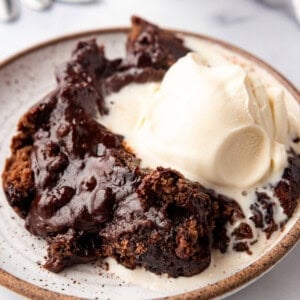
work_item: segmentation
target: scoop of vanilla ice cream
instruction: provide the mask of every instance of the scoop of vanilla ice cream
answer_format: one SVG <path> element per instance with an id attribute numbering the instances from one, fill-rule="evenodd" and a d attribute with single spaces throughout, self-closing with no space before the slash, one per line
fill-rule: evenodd
<path id="1" fill-rule="evenodd" d="M 280 169 L 286 162 L 285 142 L 287 138 L 287 121 L 284 103 L 281 96 L 274 95 L 271 102 L 265 88 L 259 80 L 250 75 L 238 65 L 230 64 L 210 67 L 203 65 L 198 54 L 190 53 L 174 64 L 166 74 L 151 103 L 140 117 L 132 133 L 127 141 L 130 146 L 142 160 L 145 166 L 154 167 L 160 165 L 177 169 L 190 179 L 209 182 L 220 185 L 239 187 L 248 187 L 259 181 L 270 172 L 272 168 Z"/>
<path id="2" fill-rule="evenodd" d="M 208 64 L 197 53 L 191 53 L 178 60 L 167 72 L 161 83 L 131 84 L 125 87 L 118 92 L 107 97 L 106 102 L 109 106 L 110 114 L 100 121 L 111 130 L 125 136 L 125 140 L 128 145 L 142 161 L 142 166 L 154 168 L 158 166 L 170 167 L 176 169 L 192 180 L 196 180 L 206 184 L 243 188 L 249 187 L 274 172 L 282 170 L 287 161 L 286 147 L 291 117 L 287 115 L 285 98 L 282 87 L 265 87 L 260 80 L 240 66 L 229 62 L 218 64 Z"/>

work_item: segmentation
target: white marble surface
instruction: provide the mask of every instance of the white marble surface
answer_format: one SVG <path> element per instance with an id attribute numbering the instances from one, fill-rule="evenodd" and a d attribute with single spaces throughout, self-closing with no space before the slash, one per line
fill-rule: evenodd
<path id="1" fill-rule="evenodd" d="M 81 6 L 56 3 L 49 10 L 42 12 L 34 12 L 22 7 L 21 18 L 14 23 L 6 24 L 0 24 L 0 62 L 11 55 L 36 43 L 68 33 L 90 29 L 129 24 L 130 15 L 137 14 L 167 27 L 175 28 L 198 32 L 220 38 L 246 49 L 260 57 L 272 65 L 289 79 L 299 88 L 300 84 L 300 26 L 293 17 L 292 12 L 263 4 L 258 0 L 153 0 L 149 1 L 135 0 L 100 0 L 95 3 Z M 294 300 L 299 299 L 300 291 L 299 279 L 300 275 L 299 263 L 300 259 L 300 247 L 299 245 L 270 272 L 247 288 L 228 298 L 233 300 L 244 299 L 266 299 L 279 300 L 284 299 Z M 0 300 L 6 300 L 24 299 L 0 287 Z"/>

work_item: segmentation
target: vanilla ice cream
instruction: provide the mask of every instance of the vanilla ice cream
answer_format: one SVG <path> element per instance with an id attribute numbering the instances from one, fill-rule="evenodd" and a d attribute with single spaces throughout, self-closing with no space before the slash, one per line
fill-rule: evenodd
<path id="1" fill-rule="evenodd" d="M 242 188 L 251 186 L 263 179 L 274 171 L 282 170 L 287 160 L 286 150 L 285 146 L 288 138 L 288 119 L 282 89 L 267 89 L 258 79 L 238 65 L 228 63 L 223 65 L 206 66 L 197 53 L 191 53 L 178 60 L 167 72 L 161 83 L 135 84 L 128 85 L 119 92 L 108 96 L 107 103 L 111 103 L 109 115 L 101 121 L 114 132 L 124 135 L 126 142 L 142 161 L 143 166 L 153 168 L 158 166 L 171 167 L 183 173 L 187 178 L 202 182 L 225 186 Z"/>

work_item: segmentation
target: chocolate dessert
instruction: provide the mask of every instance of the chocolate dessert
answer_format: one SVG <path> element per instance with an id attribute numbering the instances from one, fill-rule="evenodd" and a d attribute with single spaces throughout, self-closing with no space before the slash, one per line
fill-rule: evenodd
<path id="1" fill-rule="evenodd" d="M 145 176 L 134 194 L 121 202 L 114 212 L 113 220 L 99 232 L 103 239 L 104 253 L 117 259 L 117 261 L 130 268 L 142 266 L 151 271 L 159 274 L 167 273 L 174 278 L 180 275 L 189 276 L 199 273 L 210 264 L 210 239 L 213 223 L 215 204 L 200 184 L 191 182 L 185 179 L 178 173 L 170 169 L 165 169 L 160 167 Z"/>
<path id="2" fill-rule="evenodd" d="M 57 272 L 70 265 L 113 256 L 120 264 L 132 269 L 139 266 L 158 274 L 166 273 L 172 277 L 196 275 L 209 266 L 213 247 L 225 253 L 232 238 L 234 242 L 233 249 L 250 253 L 250 247 L 253 237 L 252 228 L 243 221 L 230 236 L 226 231 L 226 224 L 245 218 L 238 203 L 234 200 L 205 188 L 197 182 L 187 179 L 176 170 L 160 167 L 155 169 L 143 168 L 140 159 L 125 145 L 123 136 L 114 133 L 101 124 L 101 118 L 110 113 L 105 101 L 105 96 L 129 84 L 160 81 L 172 64 L 189 52 L 181 40 L 172 33 L 165 31 L 137 17 L 133 17 L 131 29 L 128 36 L 126 57 L 112 60 L 106 59 L 103 46 L 97 46 L 95 39 L 78 43 L 70 61 L 57 68 L 57 88 L 29 110 L 19 121 L 18 132 L 11 143 L 11 156 L 7 160 L 3 174 L 3 187 L 9 203 L 19 216 L 25 219 L 25 227 L 33 234 L 45 238 L 48 243 L 48 255 L 45 267 L 51 271 Z M 288 217 L 293 214 L 300 191 L 300 157 L 291 151 L 288 165 L 280 182 L 273 189 Z M 257 200 L 252 207 L 254 225 L 264 230 L 268 236 L 285 224 L 277 224 L 273 216 L 273 203 L 267 194 L 257 192 Z"/>

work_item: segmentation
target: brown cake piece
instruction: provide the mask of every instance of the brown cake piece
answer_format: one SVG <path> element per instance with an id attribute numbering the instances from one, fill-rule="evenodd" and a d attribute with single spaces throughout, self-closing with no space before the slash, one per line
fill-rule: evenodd
<path id="1" fill-rule="evenodd" d="M 118 67 L 118 71 L 114 74 L 106 79 L 106 91 L 110 92 L 112 91 L 116 92 L 124 85 L 134 81 L 135 82 L 142 83 L 150 81 L 158 81 L 162 79 L 165 73 L 173 63 L 177 61 L 181 57 L 192 51 L 185 47 L 182 40 L 174 35 L 174 34 L 161 29 L 157 26 L 145 20 L 135 16 L 133 16 L 131 29 L 128 35 L 127 44 L 127 54 L 125 58 Z"/>
<path id="2" fill-rule="evenodd" d="M 108 224 L 100 233 L 103 238 L 103 244 L 105 255 L 113 257 L 130 269 L 140 265 L 157 274 L 166 273 L 173 277 L 184 276 L 191 276 L 204 270 L 210 264 L 210 247 L 214 213 L 214 205 L 205 190 L 200 184 L 186 180 L 178 173 L 170 169 L 158 168 L 147 175 L 142 181 L 136 192 L 123 201 L 119 203 L 114 213 L 113 221 Z"/>
<path id="3" fill-rule="evenodd" d="M 52 237 L 51 236 L 47 237 L 47 241 L 49 245 L 47 253 L 48 255 L 46 264 L 44 266 L 49 270 L 53 272 L 58 272 L 67 267 L 79 263 L 85 263 L 94 260 L 98 257 L 102 257 L 101 248 L 101 240 L 98 233 L 89 233 L 82 231 L 75 231 L 74 229 L 70 228 L 66 233 L 62 234 L 58 234 Z"/>
<path id="4" fill-rule="evenodd" d="M 25 217 L 30 207 L 30 205 L 35 193 L 34 183 L 30 157 L 32 146 L 25 146 L 18 149 L 14 149 L 11 157 L 7 160 L 5 168 L 3 175 L 4 180 L 3 187 L 5 191 L 10 204 L 14 209 L 21 217 Z"/>
<path id="5" fill-rule="evenodd" d="M 300 156 L 293 151 L 292 150 L 289 159 L 288 157 L 289 166 L 285 169 L 283 174 L 282 179 L 275 188 L 275 194 L 278 198 L 283 209 L 285 214 L 290 218 L 292 215 L 297 205 L 297 200 L 300 195 Z"/>
<path id="6" fill-rule="evenodd" d="M 127 57 L 126 62 L 131 65 L 142 68 L 149 67 L 157 69 L 167 69 L 181 57 L 188 53 L 190 50 L 183 45 L 183 41 L 172 33 L 165 30 L 162 30 L 158 27 L 136 16 L 132 16 L 132 25 L 127 42 Z"/>
<path id="7" fill-rule="evenodd" d="M 236 221 L 244 218 L 245 217 L 239 204 L 235 200 L 225 196 L 216 193 L 212 190 L 209 190 L 209 193 L 215 204 L 215 209 L 216 209 L 214 221 L 213 236 L 213 247 L 220 250 L 224 254 L 227 250 L 230 242 L 231 236 L 227 233 L 226 226 L 228 223 L 232 224 Z"/>
<path id="8" fill-rule="evenodd" d="M 290 155 L 288 159 L 288 165 L 285 169 L 282 178 L 276 186 L 272 187 L 273 191 L 275 197 L 277 197 L 287 217 L 286 220 L 281 223 L 276 223 L 274 216 L 274 202 L 269 195 L 263 192 L 257 192 L 257 200 L 251 207 L 253 214 L 251 218 L 257 228 L 261 228 L 266 234 L 269 239 L 273 232 L 281 228 L 292 215 L 297 205 L 297 200 L 300 195 L 300 156 L 296 154 L 292 149 Z"/>
<path id="9" fill-rule="evenodd" d="M 52 94 L 47 97 L 48 100 L 46 104 L 43 100 L 28 111 L 20 120 L 18 124 L 18 134 L 12 139 L 11 150 L 12 154 L 10 158 L 7 159 L 4 170 L 2 174 L 3 186 L 4 191 L 10 204 L 19 215 L 24 218 L 26 217 L 30 208 L 32 202 L 35 196 L 35 192 L 34 173 L 31 164 L 31 155 L 33 143 L 33 138 L 32 136 L 37 129 L 48 117 L 54 106 Z"/>
<path id="10" fill-rule="evenodd" d="M 250 255 L 253 253 L 250 249 L 250 245 L 252 245 L 253 241 L 250 241 L 254 238 L 251 226 L 247 223 L 243 222 L 241 222 L 233 231 L 231 234 L 233 240 L 233 244 L 232 247 L 235 251 L 242 252 L 246 252 Z"/>

